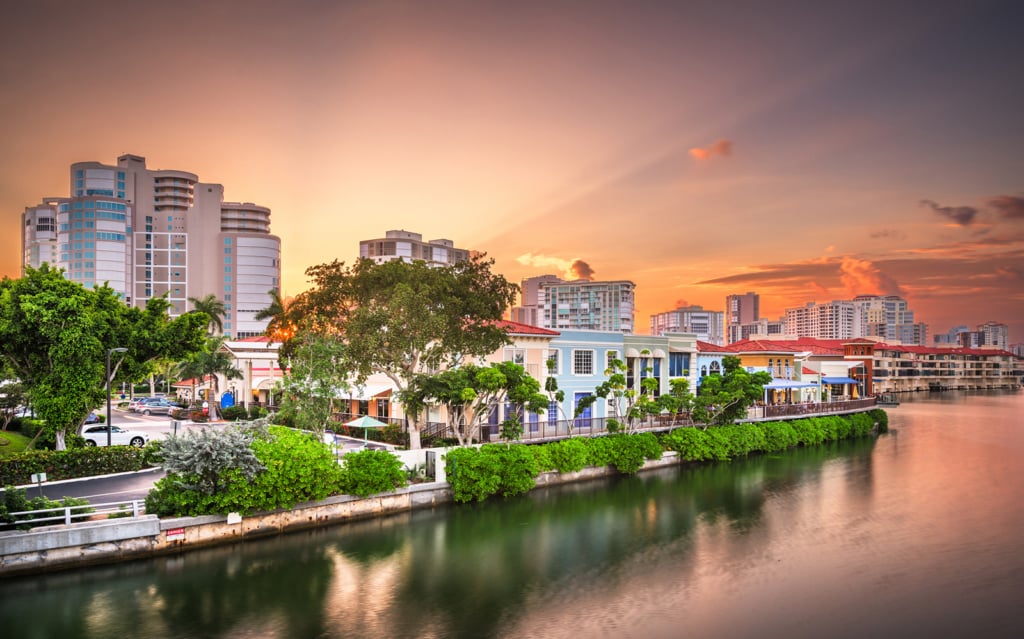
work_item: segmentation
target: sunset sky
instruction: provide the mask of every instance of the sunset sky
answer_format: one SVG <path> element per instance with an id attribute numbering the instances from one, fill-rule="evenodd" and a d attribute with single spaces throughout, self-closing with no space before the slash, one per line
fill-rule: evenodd
<path id="1" fill-rule="evenodd" d="M 631 279 L 637 283 L 637 332 L 646 332 L 650 316 L 683 301 L 722 311 L 727 293 L 760 292 L 762 315 L 775 319 L 788 307 L 870 293 L 901 293 L 933 334 L 994 319 L 1009 324 L 1011 343 L 1024 340 L 1024 4 L 1018 1 L 839 2 L 467 1 L 63 1 L 6 3 L 0 22 L 0 223 L 7 240 L 0 275 L 19 275 L 19 214 L 43 197 L 68 195 L 68 166 L 79 160 L 113 164 L 121 153 L 144 155 L 150 168 L 181 169 L 225 186 L 225 198 L 271 207 L 273 232 L 282 238 L 285 295 L 306 289 L 305 268 L 335 259 L 355 260 L 359 242 L 401 228 L 488 253 L 507 279 L 566 272 L 575 259 L 587 264 L 597 279 Z"/>

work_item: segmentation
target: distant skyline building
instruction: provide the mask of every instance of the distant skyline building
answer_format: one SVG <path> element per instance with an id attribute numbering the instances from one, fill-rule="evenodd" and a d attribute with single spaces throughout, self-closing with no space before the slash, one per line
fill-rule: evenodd
<path id="1" fill-rule="evenodd" d="M 853 301 L 839 300 L 823 303 L 808 302 L 804 307 L 788 308 L 785 312 L 785 325 L 787 333 L 801 337 L 809 337 L 819 339 L 852 339 L 855 335 L 854 327 L 856 311 Z"/>
<path id="2" fill-rule="evenodd" d="M 977 326 L 977 331 L 981 336 L 981 344 L 984 346 L 993 346 L 998 349 L 1003 350 L 1009 350 L 1009 330 L 1008 325 L 993 321 L 989 321 Z"/>
<path id="3" fill-rule="evenodd" d="M 909 309 L 907 301 L 901 297 L 893 295 L 859 295 L 854 298 L 853 303 L 856 311 L 853 337 L 875 337 L 890 343 L 927 345 L 927 326 L 923 323 L 915 323 L 913 311 Z"/>
<path id="4" fill-rule="evenodd" d="M 956 345 L 960 344 L 959 334 L 971 331 L 967 325 L 959 325 L 950 329 L 947 333 L 941 334 L 937 334 L 933 336 L 933 343 L 935 346 Z"/>
<path id="5" fill-rule="evenodd" d="M 385 237 L 359 241 L 359 257 L 371 259 L 378 264 L 399 259 L 408 262 L 422 260 L 434 266 L 445 266 L 469 259 L 473 252 L 469 250 L 456 248 L 451 240 L 443 239 L 424 241 L 421 234 L 402 230 L 390 230 L 385 232 Z"/>
<path id="6" fill-rule="evenodd" d="M 512 309 L 511 315 L 529 316 L 531 306 L 536 307 L 536 326 L 556 330 L 585 330 L 610 331 L 631 334 L 634 330 L 635 284 L 629 280 L 607 281 L 597 281 L 583 280 L 565 281 L 553 276 L 540 276 L 544 279 L 536 282 L 536 305 L 525 305 Z"/>
<path id="7" fill-rule="evenodd" d="M 270 209 L 250 203 L 224 202 L 222 185 L 200 182 L 196 174 L 184 171 L 147 169 L 145 157 L 124 153 L 113 166 L 91 161 L 71 164 L 69 197 L 45 197 L 40 205 L 26 207 L 22 217 L 22 266 L 39 267 L 43 262 L 65 270 L 65 277 L 91 288 L 106 283 L 131 306 L 143 307 L 150 298 L 167 295 L 173 317 L 191 310 L 188 299 L 214 295 L 225 304 L 224 334 L 238 338 L 262 334 L 269 320 L 255 320 L 255 315 L 271 304 L 270 289 L 280 289 L 281 240 L 270 233 Z"/>
<path id="8" fill-rule="evenodd" d="M 759 306 L 759 294 L 752 292 L 748 292 L 744 294 L 733 294 L 726 296 L 724 316 L 726 324 L 724 330 L 727 343 L 731 343 L 743 339 L 741 325 L 747 325 L 755 323 L 760 319 Z"/>
<path id="9" fill-rule="evenodd" d="M 679 306 L 673 310 L 650 315 L 650 333 L 655 336 L 667 333 L 682 333 L 695 334 L 699 340 L 720 346 L 724 344 L 724 311 L 705 310 L 701 305 Z"/>

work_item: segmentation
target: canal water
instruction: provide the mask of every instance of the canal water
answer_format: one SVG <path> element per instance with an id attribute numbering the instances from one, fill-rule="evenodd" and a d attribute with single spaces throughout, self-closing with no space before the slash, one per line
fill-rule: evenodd
<path id="1" fill-rule="evenodd" d="M 1022 637 L 1024 629 L 1024 393 L 919 395 L 890 410 L 890 435 L 711 466 L 693 466 L 543 490 L 512 500 L 440 508 L 152 560 L 0 581 L 0 633 L 4 638 L 385 637 L 791 637 Z"/>

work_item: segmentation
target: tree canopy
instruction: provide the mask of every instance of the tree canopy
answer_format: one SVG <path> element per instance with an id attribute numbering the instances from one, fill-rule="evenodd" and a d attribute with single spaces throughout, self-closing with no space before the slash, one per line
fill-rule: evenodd
<path id="1" fill-rule="evenodd" d="M 105 365 L 108 348 L 127 348 L 125 355 L 116 361 L 124 376 L 133 379 L 148 369 L 150 360 L 162 356 L 182 358 L 202 343 L 204 325 L 188 314 L 170 321 L 167 315 L 168 302 L 162 298 L 150 299 L 145 309 L 129 308 L 108 285 L 89 289 L 64 278 L 61 271 L 44 265 L 38 269 L 27 268 L 25 276 L 19 279 L 4 278 L 0 285 L 0 356 L 23 385 L 35 411 L 55 434 L 58 449 L 64 448 L 65 434 L 78 430 L 91 410 L 104 401 L 107 381 Z"/>
<path id="2" fill-rule="evenodd" d="M 363 258 L 350 267 L 337 261 L 312 267 L 306 271 L 314 286 L 296 298 L 288 312 L 288 321 L 301 333 L 311 333 L 332 337 L 346 344 L 339 364 L 342 371 L 356 383 L 362 383 L 372 374 L 382 374 L 394 383 L 401 397 L 415 375 L 455 366 L 465 358 L 481 357 L 508 343 L 508 336 L 499 324 L 505 309 L 514 302 L 518 287 L 490 271 L 493 260 L 474 258 L 443 267 L 432 267 L 422 261 L 407 262 L 398 260 L 378 264 Z M 419 448 L 419 425 L 414 417 L 409 425 L 410 447 Z M 286 357 L 298 341 L 293 338 L 284 344 Z"/>
<path id="3" fill-rule="evenodd" d="M 223 332 L 223 319 L 226 313 L 226 307 L 223 301 L 217 298 L 216 295 L 211 293 L 201 298 L 189 297 L 188 300 L 193 304 L 194 312 L 205 314 L 208 319 L 208 329 L 211 334 Z"/>
<path id="4" fill-rule="evenodd" d="M 762 396 L 764 386 L 772 381 L 771 375 L 764 371 L 751 373 L 742 368 L 740 359 L 735 356 L 725 356 L 722 361 L 723 373 L 704 376 L 692 409 L 693 420 L 699 423 L 721 425 L 733 423 L 746 414 L 746 409 Z"/>

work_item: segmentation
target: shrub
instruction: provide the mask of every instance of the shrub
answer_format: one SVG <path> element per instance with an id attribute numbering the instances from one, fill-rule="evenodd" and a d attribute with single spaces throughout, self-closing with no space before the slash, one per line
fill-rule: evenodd
<path id="1" fill-rule="evenodd" d="M 707 431 L 697 428 L 688 427 L 673 430 L 662 437 L 662 444 L 666 449 L 677 452 L 682 459 L 689 461 L 701 461 L 713 459 L 710 442 Z"/>
<path id="2" fill-rule="evenodd" d="M 551 464 L 543 468 L 556 470 L 560 472 L 577 472 L 581 470 L 587 465 L 588 455 L 588 447 L 584 440 L 576 438 L 571 438 L 550 443 L 537 448 L 545 451 Z"/>
<path id="3" fill-rule="evenodd" d="M 822 443 L 825 438 L 825 433 L 817 425 L 814 420 L 808 419 L 801 419 L 790 422 L 793 429 L 797 435 L 798 443 L 802 445 L 814 445 Z"/>
<path id="4" fill-rule="evenodd" d="M 501 483 L 499 463 L 497 457 L 482 454 L 480 450 L 473 448 L 459 448 L 449 451 L 446 455 L 446 473 L 453 492 L 453 497 L 456 502 L 482 501 L 497 492 Z"/>
<path id="5" fill-rule="evenodd" d="M 235 406 L 230 406 L 221 410 L 221 415 L 224 420 L 229 421 L 233 421 L 244 420 L 248 418 L 248 411 L 244 406 L 234 405 Z"/>
<path id="6" fill-rule="evenodd" d="M 661 458 L 662 448 L 656 437 L 650 433 L 629 434 L 618 433 L 587 440 L 589 464 L 595 466 L 613 465 L 619 472 L 630 474 L 637 472 L 646 459 Z"/>
<path id="7" fill-rule="evenodd" d="M 390 491 L 406 485 L 408 481 L 401 461 L 389 451 L 367 449 L 346 454 L 343 458 L 343 465 L 341 469 L 340 487 L 342 492 L 361 497 Z"/>
<path id="8" fill-rule="evenodd" d="M 164 447 L 165 466 L 174 470 L 156 484 L 146 500 L 147 511 L 163 516 L 241 513 L 291 507 L 300 502 L 322 499 L 341 490 L 342 473 L 331 449 L 310 434 L 281 427 L 272 427 L 265 431 L 253 428 L 236 427 L 222 431 L 201 431 L 216 433 L 234 433 L 226 437 L 206 436 L 206 440 L 191 443 L 195 450 L 170 450 L 184 445 L 170 443 L 176 439 L 167 440 Z M 169 466 L 168 458 L 175 458 Z"/>
<path id="9" fill-rule="evenodd" d="M 765 437 L 765 452 L 779 452 L 797 446 L 799 442 L 797 434 L 793 428 L 788 422 L 780 421 L 766 422 L 762 424 Z"/>
<path id="10" fill-rule="evenodd" d="M 497 493 L 503 497 L 507 497 L 525 493 L 535 488 L 535 479 L 539 473 L 539 469 L 536 458 L 526 445 L 517 445 L 488 444 L 481 447 L 481 452 L 485 455 L 496 458 L 500 469 Z"/>
<path id="11" fill-rule="evenodd" d="M 40 450 L 29 450 L 6 459 L 0 459 L 0 484 L 12 484 L 17 485 L 30 483 L 32 474 L 46 472 L 49 481 L 121 472 L 136 471 L 147 467 L 142 449 L 126 446 L 112 447 L 88 447 L 69 449 L 62 451 Z"/>
<path id="12" fill-rule="evenodd" d="M 268 413 L 267 409 L 256 404 L 252 404 L 249 406 L 247 418 L 250 420 L 255 420 L 264 417 L 266 417 Z"/>
<path id="13" fill-rule="evenodd" d="M 888 432 L 888 416 L 885 410 L 876 408 L 868 412 L 867 415 L 871 418 L 873 422 L 878 424 L 878 432 L 883 433 Z"/>
<path id="14" fill-rule="evenodd" d="M 553 461 L 551 446 L 559 442 L 554 442 L 550 444 L 532 445 L 527 447 L 534 456 L 539 472 L 544 472 L 556 470 L 554 459 Z M 583 455 L 585 461 L 586 450 L 584 444 L 583 449 Z M 574 441 L 572 440 L 564 440 L 567 441 Z"/>
<path id="15" fill-rule="evenodd" d="M 83 506 L 89 503 L 87 499 L 66 497 L 59 501 L 51 500 L 43 496 L 27 499 L 24 490 L 7 484 L 0 500 L 0 521 L 7 523 L 14 523 L 15 517 L 10 513 L 38 510 L 45 510 L 77 506 Z M 16 528 L 25 530 L 38 526 L 51 525 L 58 522 L 52 521 L 42 521 L 32 522 L 31 519 L 44 519 L 55 515 L 55 513 L 41 513 L 34 515 L 21 515 L 16 518 L 21 522 Z M 75 514 L 94 512 L 92 508 L 74 510 Z"/>

